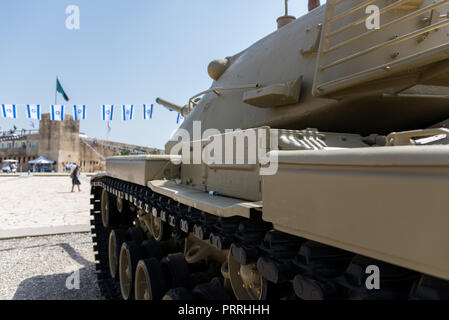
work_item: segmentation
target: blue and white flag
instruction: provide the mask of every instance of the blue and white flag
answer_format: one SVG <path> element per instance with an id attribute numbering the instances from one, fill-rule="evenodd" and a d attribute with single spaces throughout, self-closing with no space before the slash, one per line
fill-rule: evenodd
<path id="1" fill-rule="evenodd" d="M 114 106 L 112 105 L 103 105 L 103 119 L 104 121 L 109 120 L 107 121 L 113 120 L 113 112 Z"/>
<path id="2" fill-rule="evenodd" d="M 13 118 L 15 119 L 17 115 L 16 114 L 16 106 L 13 104 L 2 104 L 2 113 L 4 118 Z"/>
<path id="3" fill-rule="evenodd" d="M 181 120 L 181 124 L 182 124 L 185 118 L 179 113 L 178 112 L 177 121 L 176 123 L 179 124 Z"/>
<path id="4" fill-rule="evenodd" d="M 27 105 L 27 118 L 29 119 L 33 119 L 40 120 L 40 105 Z"/>
<path id="5" fill-rule="evenodd" d="M 143 106 L 144 112 L 144 120 L 148 120 L 152 119 L 153 109 L 153 104 L 151 104 L 151 107 L 149 107 L 144 104 Z"/>
<path id="6" fill-rule="evenodd" d="M 133 118 L 133 105 L 123 105 L 123 120 L 125 121 L 134 119 Z"/>
<path id="7" fill-rule="evenodd" d="M 73 110 L 74 120 L 85 120 L 86 118 L 86 109 L 85 105 L 81 106 L 78 106 L 74 105 Z"/>
<path id="8" fill-rule="evenodd" d="M 62 105 L 51 105 L 51 120 L 58 121 L 63 121 L 64 119 L 64 106 Z"/>

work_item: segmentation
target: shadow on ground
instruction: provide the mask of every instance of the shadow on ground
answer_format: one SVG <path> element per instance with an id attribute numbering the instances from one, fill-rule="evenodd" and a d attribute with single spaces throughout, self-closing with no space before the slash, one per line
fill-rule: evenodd
<path id="1" fill-rule="evenodd" d="M 97 284 L 97 280 L 95 272 L 95 265 L 82 257 L 73 247 L 66 243 L 62 243 L 53 246 L 58 246 L 62 248 L 69 254 L 72 259 L 84 266 L 77 270 L 79 273 L 79 289 L 75 288 L 71 290 L 67 288 L 66 283 L 70 276 L 69 286 L 73 287 L 75 283 L 74 271 L 64 273 L 49 275 L 32 277 L 22 281 L 18 287 L 14 295 L 13 300 L 97 300 L 102 298 Z"/>

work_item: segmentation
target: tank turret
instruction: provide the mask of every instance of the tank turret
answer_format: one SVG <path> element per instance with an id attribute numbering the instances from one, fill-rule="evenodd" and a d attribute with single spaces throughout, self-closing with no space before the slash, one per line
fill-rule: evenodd
<path id="1" fill-rule="evenodd" d="M 310 0 L 309 13 L 297 19 L 293 19 L 272 33 L 236 55 L 213 61 L 208 68 L 213 81 L 210 89 L 205 91 L 200 101 L 190 101 L 189 107 L 192 111 L 180 127 L 192 132 L 192 121 L 201 121 L 203 130 L 214 128 L 221 130 L 229 128 L 249 128 L 263 125 L 284 128 L 317 128 L 324 131 L 349 132 L 365 135 L 372 133 L 387 134 L 393 131 L 407 130 L 426 127 L 449 117 L 447 110 L 449 91 L 444 80 L 447 69 L 446 55 L 448 23 L 445 13 L 447 8 L 446 2 L 418 1 L 396 1 L 393 5 L 386 1 L 377 1 L 382 15 L 382 25 L 376 30 L 367 29 L 365 21 L 370 17 L 362 3 L 355 5 L 353 1 L 329 1 L 318 8 L 319 2 Z M 299 95 L 292 98 L 291 92 Z"/>

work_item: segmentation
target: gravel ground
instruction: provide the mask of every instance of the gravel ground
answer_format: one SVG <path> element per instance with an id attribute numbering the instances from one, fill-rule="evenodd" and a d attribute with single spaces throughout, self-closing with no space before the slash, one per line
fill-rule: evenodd
<path id="1" fill-rule="evenodd" d="M 6 240 L 0 241 L 0 299 L 5 300 L 97 300 L 102 298 L 98 287 L 95 273 L 94 258 L 92 247 L 91 235 L 87 233 Z M 76 275 L 75 271 L 79 271 L 79 289 L 76 289 Z M 66 286 L 67 281 L 75 289 L 69 290 Z"/>

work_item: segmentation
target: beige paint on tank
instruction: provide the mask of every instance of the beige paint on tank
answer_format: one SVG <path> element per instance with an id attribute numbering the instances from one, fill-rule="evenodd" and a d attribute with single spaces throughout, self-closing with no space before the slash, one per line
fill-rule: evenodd
<path id="1" fill-rule="evenodd" d="M 276 175 L 263 177 L 263 218 L 273 223 L 276 229 L 303 237 L 449 280 L 449 217 L 447 210 L 449 203 L 447 192 L 449 185 L 449 148 L 445 146 L 404 146 L 322 151 L 279 151 L 279 170 Z"/>
<path id="2" fill-rule="evenodd" d="M 169 162 L 168 158 L 118 158 L 109 160 L 108 175 L 150 187 L 154 191 L 184 204 L 215 215 L 250 217 L 251 212 L 262 214 L 262 218 L 273 223 L 278 230 L 449 280 L 449 217 L 446 211 L 449 205 L 449 159 L 448 138 L 429 142 L 440 146 L 420 145 L 414 138 L 446 132 L 439 129 L 425 132 L 417 131 L 449 119 L 449 17 L 449 0 L 419 0 L 379 1 L 384 7 L 395 6 L 384 18 L 383 24 L 392 24 L 392 28 L 385 28 L 357 39 L 364 30 L 357 23 L 364 15 L 343 14 L 340 10 L 363 9 L 362 2 L 354 0 L 342 1 L 328 0 L 328 4 L 290 22 L 236 55 L 212 62 L 209 72 L 214 80 L 209 91 L 179 105 L 160 100 L 164 105 L 189 115 L 181 126 L 192 134 L 193 121 L 201 121 L 202 130 L 213 128 L 218 130 L 255 128 L 280 129 L 278 150 L 269 150 L 279 156 L 279 169 L 276 174 L 262 177 L 259 173 L 260 165 L 182 165 L 165 174 L 156 174 Z M 332 32 L 354 22 L 358 26 L 333 38 Z M 326 50 L 347 43 L 339 49 L 327 54 Z M 298 85 L 297 90 L 287 90 L 289 83 Z M 211 197 L 206 191 L 219 191 L 220 195 Z M 166 153 L 170 152 L 173 141 L 166 144 Z M 333 10 L 329 5 L 345 4 Z M 209 137 L 203 137 L 202 146 L 207 143 Z"/>

